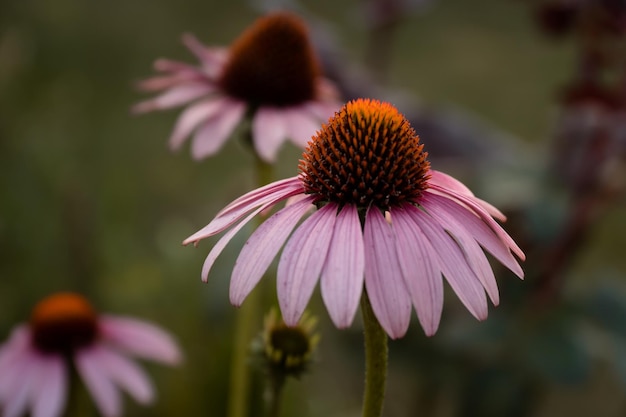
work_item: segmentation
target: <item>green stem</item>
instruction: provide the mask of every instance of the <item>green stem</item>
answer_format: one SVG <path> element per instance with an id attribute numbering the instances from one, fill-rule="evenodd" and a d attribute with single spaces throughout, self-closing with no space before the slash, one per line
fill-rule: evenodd
<path id="1" fill-rule="evenodd" d="M 249 415 L 250 379 L 250 373 L 248 365 L 248 356 L 250 344 L 262 314 L 261 309 L 262 291 L 251 292 L 238 312 L 236 319 L 233 346 L 233 355 L 231 364 L 228 411 L 228 417 L 245 417 Z M 257 156 L 256 160 L 257 184 L 260 187 L 270 183 L 273 174 L 271 165 L 263 161 Z M 263 222 L 263 218 L 259 215 L 257 226 Z"/>
<path id="2" fill-rule="evenodd" d="M 365 354 L 365 382 L 362 417 L 381 417 L 385 395 L 388 355 L 387 336 L 374 314 L 367 293 L 364 291 L 361 298 L 361 308 L 364 330 Z"/>
<path id="3" fill-rule="evenodd" d="M 269 378 L 268 396 L 267 400 L 268 406 L 268 417 L 279 417 L 280 413 L 280 409 L 282 397 L 283 388 L 285 383 L 285 377 L 274 373 Z"/>

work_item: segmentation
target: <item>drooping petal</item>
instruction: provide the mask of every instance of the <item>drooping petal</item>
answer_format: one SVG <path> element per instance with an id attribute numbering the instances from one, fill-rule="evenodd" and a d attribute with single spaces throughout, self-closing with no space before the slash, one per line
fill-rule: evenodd
<path id="1" fill-rule="evenodd" d="M 277 274 L 277 287 L 278 299 L 285 323 L 289 326 L 296 326 L 312 294 L 325 262 L 333 233 L 337 210 L 337 205 L 333 203 L 328 203 L 305 220 L 295 231 L 285 246 L 279 262 Z"/>
<path id="2" fill-rule="evenodd" d="M 256 208 L 262 205 L 275 204 L 280 201 L 294 195 L 302 193 L 302 185 L 295 177 L 289 179 L 276 182 L 251 192 L 237 199 L 217 214 L 215 218 L 206 226 L 183 241 L 183 245 L 194 243 L 221 232 L 231 226 Z"/>
<path id="3" fill-rule="evenodd" d="M 406 210 L 428 239 L 439 258 L 439 264 L 443 273 L 450 285 L 466 308 L 479 320 L 486 319 L 488 312 L 487 302 L 485 292 L 480 282 L 465 259 L 461 250 L 455 241 L 447 234 L 445 230 L 425 213 L 411 205 L 405 205 Z"/>
<path id="4" fill-rule="evenodd" d="M 40 374 L 33 400 L 32 417 L 57 417 L 61 416 L 67 399 L 68 389 L 68 379 L 66 367 L 63 358 L 51 355 L 40 358 Z"/>
<path id="5" fill-rule="evenodd" d="M 182 359 L 182 355 L 179 346 L 170 334 L 156 325 L 140 320 L 132 318 L 107 315 L 100 316 L 99 325 L 103 338 L 109 343 L 115 347 L 138 357 L 172 365 L 180 363 Z"/>
<path id="6" fill-rule="evenodd" d="M 441 268 L 438 262 L 438 258 L 427 238 L 421 230 L 407 213 L 401 209 L 394 209 L 391 213 L 392 224 L 396 235 L 396 247 L 406 286 L 410 294 L 421 325 L 428 337 L 435 334 L 438 328 L 442 312 L 444 299 L 443 284 L 441 273 Z"/>
<path id="7" fill-rule="evenodd" d="M 246 103 L 229 99 L 224 101 L 217 114 L 207 119 L 198 129 L 192 140 L 191 152 L 194 159 L 199 160 L 214 154 L 219 150 L 230 136 L 243 117 L 246 109 Z"/>
<path id="8" fill-rule="evenodd" d="M 469 234 L 501 263 L 509 269 L 519 277 L 523 278 L 524 274 L 520 265 L 512 255 L 506 242 L 494 233 L 493 228 L 489 226 L 484 222 L 484 218 L 478 216 L 464 206 L 448 198 L 429 193 L 427 198 L 434 199 L 461 224 L 466 228 Z M 502 230 L 501 233 L 507 233 Z"/>
<path id="9" fill-rule="evenodd" d="M 165 92 L 152 99 L 141 102 L 134 106 L 131 111 L 136 114 L 144 113 L 156 110 L 163 110 L 179 106 L 194 100 L 212 92 L 216 91 L 216 86 L 205 83 L 193 82 L 173 87 Z"/>
<path id="10" fill-rule="evenodd" d="M 136 84 L 137 89 L 148 92 L 152 92 L 159 91 L 171 88 L 181 84 L 193 81 L 199 82 L 200 81 L 205 81 L 205 78 L 199 73 L 196 74 L 188 71 L 184 72 L 152 77 L 138 82 Z"/>
<path id="11" fill-rule="evenodd" d="M 335 112 L 339 110 L 340 106 L 336 103 L 338 102 L 330 101 L 326 102 L 322 101 L 311 101 L 304 104 L 303 105 L 306 109 L 308 111 L 320 121 L 320 125 L 327 122 L 331 116 L 333 116 Z"/>
<path id="12" fill-rule="evenodd" d="M 432 176 L 428 183 L 433 183 L 441 187 L 446 188 L 470 198 L 488 212 L 492 216 L 502 221 L 506 221 L 506 216 L 498 209 L 489 203 L 476 197 L 470 189 L 458 180 L 442 172 L 434 170 L 430 170 L 429 173 Z"/>
<path id="13" fill-rule="evenodd" d="M 464 224 L 459 222 L 457 218 L 447 211 L 444 205 L 439 204 L 439 199 L 445 199 L 445 198 L 430 194 L 426 194 L 420 203 L 428 212 L 435 219 L 456 239 L 459 246 L 463 251 L 466 260 L 482 284 L 494 305 L 499 305 L 499 294 L 496 280 L 492 269 L 483 251 Z"/>
<path id="14" fill-rule="evenodd" d="M 35 391 L 36 384 L 39 379 L 39 355 L 32 351 L 25 351 L 17 359 L 11 374 L 6 376 L 12 378 L 9 380 L 4 380 L 9 384 L 3 389 L 4 393 L 4 400 L 3 417 L 19 417 L 32 405 L 33 395 Z"/>
<path id="15" fill-rule="evenodd" d="M 322 296 L 333 323 L 339 328 L 345 328 L 351 325 L 358 308 L 363 286 L 365 262 L 363 234 L 356 206 L 348 204 L 344 206 L 337 216 L 329 249 L 320 280 Z"/>
<path id="16" fill-rule="evenodd" d="M 303 106 L 301 106 L 289 110 L 286 114 L 287 137 L 297 146 L 303 148 L 305 147 L 317 130 L 321 128 L 321 123 L 306 110 Z"/>
<path id="17" fill-rule="evenodd" d="M 230 286 L 230 300 L 233 305 L 239 306 L 259 281 L 301 217 L 309 210 L 314 198 L 310 197 L 284 208 L 273 215 L 260 225 L 247 241 L 241 251 L 235 264 L 232 274 Z"/>
<path id="18" fill-rule="evenodd" d="M 226 48 L 208 47 L 202 44 L 193 34 L 185 33 L 182 37 L 182 42 L 198 59 L 202 64 L 202 66 L 209 76 L 215 76 L 222 67 L 226 60 L 228 53 Z"/>
<path id="19" fill-rule="evenodd" d="M 220 239 L 212 248 L 204 262 L 201 273 L 201 278 L 203 282 L 207 282 L 210 271 L 215 261 L 232 238 L 254 217 L 264 210 L 271 206 L 271 204 L 266 204 L 257 209 L 250 214 L 238 224 L 232 228 L 225 234 Z"/>
<path id="20" fill-rule="evenodd" d="M 501 240 L 522 260 L 524 260 L 525 256 L 523 252 L 513 240 L 490 215 L 486 210 L 472 199 L 468 197 L 445 188 L 434 185 L 432 185 L 433 190 L 441 192 L 446 197 L 453 201 L 459 202 L 469 207 L 474 213 L 480 217 L 483 221 L 498 237 Z"/>
<path id="21" fill-rule="evenodd" d="M 177 121 L 169 140 L 169 145 L 171 150 L 176 150 L 180 148 L 188 136 L 199 126 L 205 121 L 213 117 L 221 111 L 223 106 L 228 105 L 228 99 L 217 96 L 202 100 L 188 107 L 182 112 Z"/>
<path id="22" fill-rule="evenodd" d="M 286 138 L 287 131 L 285 121 L 283 115 L 284 111 L 280 109 L 272 107 L 260 107 L 255 114 L 252 123 L 252 130 L 255 150 L 260 157 L 264 160 L 271 163 L 275 161 L 280 147 Z"/>
<path id="23" fill-rule="evenodd" d="M 411 301 L 397 256 L 394 232 L 378 208 L 373 207 L 367 211 L 364 229 L 365 273 L 365 284 L 373 310 L 378 320 L 389 336 L 394 339 L 401 337 L 406 333 L 409 325 L 411 310 Z"/>
<path id="24" fill-rule="evenodd" d="M 110 380 L 126 391 L 138 402 L 142 404 L 150 404 L 154 399 L 154 389 L 152 383 L 144 371 L 135 363 L 124 356 L 108 348 L 100 347 L 93 354 L 97 356 L 97 360 L 101 365 L 101 369 L 105 370 Z"/>
<path id="25" fill-rule="evenodd" d="M 97 349 L 84 349 L 77 352 L 74 357 L 76 367 L 101 414 L 107 417 L 117 417 L 121 415 L 122 407 L 120 392 L 109 377 L 105 364 L 100 361 Z"/>

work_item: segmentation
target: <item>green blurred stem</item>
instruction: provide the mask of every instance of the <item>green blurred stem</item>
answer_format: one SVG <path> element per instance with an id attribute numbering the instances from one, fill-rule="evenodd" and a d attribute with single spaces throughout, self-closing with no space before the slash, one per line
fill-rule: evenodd
<path id="1" fill-rule="evenodd" d="M 250 370 L 248 366 L 248 357 L 250 345 L 262 313 L 261 309 L 262 291 L 257 290 L 251 292 L 238 312 L 236 317 L 233 347 L 233 355 L 231 365 L 228 411 L 228 417 L 245 417 L 249 415 L 250 391 Z M 273 174 L 272 165 L 262 161 L 257 155 L 256 162 L 257 186 L 262 187 L 270 182 Z M 257 228 L 263 221 L 263 216 L 258 216 Z"/>
<path id="2" fill-rule="evenodd" d="M 268 402 L 268 410 L 267 417 L 279 417 L 280 413 L 280 409 L 282 397 L 282 394 L 286 379 L 283 375 L 278 375 L 278 373 L 274 373 L 269 379 L 270 379 L 268 390 L 267 404 Z"/>
<path id="3" fill-rule="evenodd" d="M 362 417 L 380 417 L 382 414 L 386 385 L 388 355 L 387 336 L 374 314 L 366 291 L 363 292 L 360 302 L 363 321 L 364 331 L 365 355 L 365 384 Z"/>

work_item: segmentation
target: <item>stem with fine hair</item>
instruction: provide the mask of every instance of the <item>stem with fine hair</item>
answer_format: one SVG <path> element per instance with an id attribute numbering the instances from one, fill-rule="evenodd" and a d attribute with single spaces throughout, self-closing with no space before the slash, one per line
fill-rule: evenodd
<path id="1" fill-rule="evenodd" d="M 374 314 L 366 291 L 364 289 L 360 303 L 363 321 L 364 331 L 365 357 L 365 384 L 363 402 L 362 417 L 380 417 L 382 414 L 386 385 L 388 355 L 387 336 Z"/>
<path id="2" fill-rule="evenodd" d="M 250 370 L 248 366 L 248 358 L 250 343 L 254 335 L 256 322 L 262 317 L 261 306 L 263 295 L 261 291 L 252 291 L 238 312 L 236 318 L 233 345 L 233 355 L 231 365 L 228 410 L 228 417 L 245 417 L 249 414 L 250 380 Z M 269 183 L 272 177 L 272 166 L 260 159 L 257 154 L 256 162 L 257 185 L 261 187 Z M 263 216 L 258 216 L 257 228 L 263 221 Z"/>

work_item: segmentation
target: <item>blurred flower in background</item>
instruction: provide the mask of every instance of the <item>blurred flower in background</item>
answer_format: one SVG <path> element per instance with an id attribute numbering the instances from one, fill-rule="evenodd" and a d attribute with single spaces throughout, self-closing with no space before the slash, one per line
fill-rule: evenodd
<path id="1" fill-rule="evenodd" d="M 191 149 L 194 159 L 201 159 L 215 154 L 246 116 L 252 117 L 251 138 L 255 151 L 265 162 L 274 162 L 282 142 L 289 140 L 303 148 L 321 123 L 327 120 L 339 106 L 337 93 L 331 82 L 323 77 L 304 22 L 293 14 L 281 12 L 270 14 L 259 19 L 228 48 L 207 48 L 191 35 L 185 35 L 182 40 L 201 62 L 200 68 L 184 63 L 161 59 L 155 62 L 155 69 L 166 74 L 142 81 L 138 87 L 145 91 L 166 91 L 157 97 L 137 104 L 133 112 L 141 113 L 193 103 L 181 115 L 170 138 L 170 145 L 173 150 L 180 148 L 187 137 L 193 134 Z"/>
<path id="2" fill-rule="evenodd" d="M 130 357 L 134 356 L 176 366 L 181 360 L 181 353 L 177 344 L 169 334 L 157 326 L 131 318 L 97 314 L 86 299 L 76 293 L 56 293 L 42 300 L 35 306 L 28 324 L 20 325 L 14 329 L 8 341 L 0 347 L 0 406 L 5 416 L 18 416 L 30 410 L 30 415 L 37 417 L 55 417 L 63 415 L 71 385 L 70 379 L 76 374 L 71 371 L 74 367 L 84 382 L 101 414 L 107 417 L 119 416 L 123 412 L 119 388 L 126 391 L 140 404 L 148 404 L 154 401 L 154 388 L 148 376 Z"/>
<path id="3" fill-rule="evenodd" d="M 488 310 L 485 290 L 495 305 L 500 301 L 495 277 L 481 246 L 519 277 L 523 277 L 523 271 L 511 252 L 523 260 L 523 252 L 493 218 L 506 219 L 496 208 L 474 196 L 470 190 L 452 177 L 431 169 L 419 138 L 406 119 L 390 104 L 368 99 L 360 99 L 348 103 L 323 127 L 307 146 L 300 164 L 300 176 L 276 182 L 248 193 L 227 206 L 204 228 L 185 240 L 184 244 L 194 243 L 220 232 L 240 221 L 214 247 L 206 259 L 201 275 L 205 281 L 217 256 L 238 231 L 257 214 L 292 196 L 292 203 L 269 218 L 252 235 L 240 253 L 232 273 L 230 293 L 231 302 L 238 307 L 258 282 L 301 218 L 314 207 L 319 208 L 297 228 L 287 243 L 280 259 L 277 276 L 278 296 L 285 322 L 292 326 L 297 324 L 321 275 L 321 293 L 332 320 L 337 327 L 346 328 L 352 323 L 365 284 L 376 317 L 391 338 L 401 338 L 408 330 L 412 304 L 427 335 L 433 335 L 438 328 L 443 304 L 443 274 L 463 303 L 477 319 L 486 319 Z"/>

